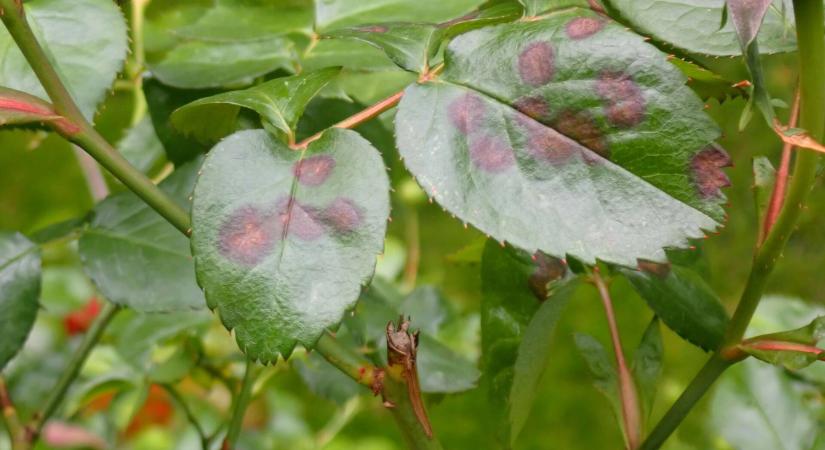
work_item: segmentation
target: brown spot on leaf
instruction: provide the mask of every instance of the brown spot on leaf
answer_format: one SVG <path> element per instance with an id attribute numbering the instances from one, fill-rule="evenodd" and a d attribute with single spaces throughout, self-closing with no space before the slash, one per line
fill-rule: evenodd
<path id="1" fill-rule="evenodd" d="M 522 51 L 518 58 L 518 68 L 519 74 L 524 83 L 534 87 L 542 86 L 550 82 L 555 72 L 555 53 L 553 48 L 549 43 L 538 41 L 530 44 Z"/>
<path id="2" fill-rule="evenodd" d="M 570 20 L 565 27 L 565 31 L 570 38 L 577 40 L 586 38 L 600 31 L 604 26 L 604 21 L 595 18 L 585 17 L 580 17 Z"/>
<path id="3" fill-rule="evenodd" d="M 438 28 L 447 28 L 451 26 L 475 19 L 480 16 L 480 11 L 474 11 L 463 16 L 438 24 Z"/>
<path id="4" fill-rule="evenodd" d="M 547 100 L 539 96 L 526 96 L 517 100 L 513 105 L 517 110 L 534 119 L 539 120 L 545 118 L 549 115 L 550 109 Z"/>
<path id="5" fill-rule="evenodd" d="M 530 119 L 520 116 L 518 122 L 526 129 L 527 135 L 527 148 L 530 154 L 535 158 L 541 161 L 547 162 L 555 166 L 565 164 L 577 151 L 575 144 L 556 131 L 548 128 L 541 124 Z"/>
<path id="6" fill-rule="evenodd" d="M 605 158 L 609 158 L 609 152 L 605 138 L 595 121 L 590 115 L 583 111 L 579 111 L 565 110 L 556 117 L 553 123 L 555 129 Z"/>
<path id="7" fill-rule="evenodd" d="M 293 174 L 301 184 L 312 186 L 317 186 L 322 184 L 328 177 L 335 166 L 335 161 L 331 156 L 325 155 L 318 155 L 298 161 L 293 168 Z"/>
<path id="8" fill-rule="evenodd" d="M 617 72 L 603 72 L 596 83 L 596 93 L 606 101 L 605 110 L 607 120 L 613 125 L 623 128 L 628 128 L 639 124 L 644 119 L 645 111 L 645 101 L 641 90 L 629 75 Z"/>
<path id="9" fill-rule="evenodd" d="M 638 260 L 638 266 L 641 271 L 651 274 L 657 277 L 662 279 L 667 277 L 670 273 L 671 267 L 669 263 L 658 263 L 650 261 L 642 260 Z"/>
<path id="10" fill-rule="evenodd" d="M 469 147 L 469 155 L 475 166 L 485 171 L 495 173 L 506 170 L 514 164 L 515 160 L 513 151 L 501 138 L 493 136 L 482 135 L 471 139 Z"/>
<path id="11" fill-rule="evenodd" d="M 717 197 L 721 195 L 721 188 L 730 186 L 730 180 L 722 168 L 731 166 L 732 162 L 728 154 L 719 145 L 712 144 L 696 154 L 691 161 L 691 171 L 694 182 L 701 196 L 705 198 Z"/>
<path id="12" fill-rule="evenodd" d="M 342 197 L 338 197 L 328 206 L 321 211 L 320 218 L 324 223 L 328 224 L 340 233 L 348 233 L 353 231 L 361 223 L 363 215 L 359 207 L 350 200 Z"/>
<path id="13" fill-rule="evenodd" d="M 528 279 L 528 285 L 530 289 L 539 301 L 546 300 L 550 292 L 550 284 L 564 276 L 567 270 L 566 266 L 562 260 L 547 255 L 539 251 L 534 255 L 535 265 L 535 269 Z"/>
<path id="14" fill-rule="evenodd" d="M 241 264 L 249 266 L 254 266 L 260 263 L 272 250 L 276 232 L 269 220 L 269 215 L 254 206 L 244 206 L 233 212 L 220 227 L 218 239 L 218 246 L 220 253 L 229 259 Z"/>
<path id="15" fill-rule="evenodd" d="M 470 93 L 466 93 L 457 98 L 450 103 L 448 107 L 448 115 L 451 122 L 462 134 L 469 134 L 478 129 L 482 124 L 485 107 L 484 101 L 476 95 Z"/>

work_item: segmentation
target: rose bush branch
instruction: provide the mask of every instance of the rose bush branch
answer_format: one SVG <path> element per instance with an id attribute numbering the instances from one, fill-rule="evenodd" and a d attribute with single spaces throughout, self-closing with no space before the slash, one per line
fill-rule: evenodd
<path id="1" fill-rule="evenodd" d="M 781 211 L 763 244 L 757 249 L 749 276 L 735 311 L 727 328 L 724 344 L 709 360 L 653 430 L 641 447 L 645 449 L 656 449 L 660 447 L 717 379 L 733 362 L 725 359 L 725 348 L 737 346 L 741 341 L 761 299 L 768 279 L 798 220 L 815 179 L 818 155 L 814 151 L 800 150 L 796 156 L 793 173 Z M 817 141 L 821 141 L 825 124 L 825 29 L 822 3 L 803 0 L 794 0 L 794 7 L 799 51 L 800 75 L 800 124 Z"/>

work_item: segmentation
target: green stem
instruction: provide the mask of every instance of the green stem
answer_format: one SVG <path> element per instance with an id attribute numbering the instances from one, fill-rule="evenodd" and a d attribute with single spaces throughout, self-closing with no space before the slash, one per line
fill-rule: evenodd
<path id="1" fill-rule="evenodd" d="M 232 415 L 222 449 L 225 450 L 234 450 L 241 430 L 244 416 L 249 403 L 252 397 L 252 388 L 257 377 L 258 373 L 258 368 L 252 359 L 247 359 L 246 368 L 240 392 L 234 402 Z"/>
<path id="2" fill-rule="evenodd" d="M 0 17 L 49 96 L 56 111 L 75 126 L 61 132 L 66 138 L 80 146 L 116 177 L 171 223 L 187 235 L 191 232 L 189 215 L 167 195 L 156 186 L 142 173 L 130 165 L 126 159 L 106 142 L 83 115 L 57 73 L 43 49 L 37 41 L 26 19 L 24 11 L 18 0 L 0 0 Z"/>
<path id="3" fill-rule="evenodd" d="M 80 345 L 75 351 L 47 400 L 43 409 L 38 415 L 32 424 L 33 434 L 31 438 L 32 443 L 36 441 L 44 425 L 59 407 L 69 388 L 77 376 L 92 349 L 96 346 L 107 326 L 121 308 L 111 303 L 107 302 L 85 335 Z"/>
<path id="4" fill-rule="evenodd" d="M 739 302 L 728 326 L 723 347 L 714 354 L 684 392 L 656 426 L 641 448 L 647 450 L 658 449 L 682 421 L 696 403 L 711 386 L 726 368 L 735 362 L 724 357 L 726 348 L 737 345 L 742 339 L 762 297 L 768 279 L 796 224 L 815 179 L 818 154 L 808 150 L 798 150 L 792 179 L 781 211 L 766 240 L 757 250 L 751 271 Z M 800 124 L 816 141 L 821 141 L 825 127 L 825 24 L 822 1 L 794 0 L 794 10 L 797 31 L 800 62 Z"/>
<path id="5" fill-rule="evenodd" d="M 324 334 L 315 345 L 315 350 L 329 362 L 355 381 L 372 389 L 376 394 L 381 393 L 387 406 L 401 430 L 405 440 L 411 450 L 441 450 L 442 446 L 436 437 L 428 437 L 414 409 L 410 399 L 407 387 L 402 381 L 394 379 L 392 375 L 381 369 L 376 367 L 367 360 L 341 344 L 329 334 Z"/>
<path id="6" fill-rule="evenodd" d="M 179 405 L 190 423 L 195 429 L 198 434 L 201 441 L 202 450 L 208 450 L 210 443 L 209 436 L 204 429 L 180 393 L 170 384 L 163 384 L 161 385 L 164 389 Z"/>

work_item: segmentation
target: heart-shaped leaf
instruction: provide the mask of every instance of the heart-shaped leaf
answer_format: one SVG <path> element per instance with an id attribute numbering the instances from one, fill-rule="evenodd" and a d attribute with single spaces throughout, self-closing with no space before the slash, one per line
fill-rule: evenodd
<path id="1" fill-rule="evenodd" d="M 39 41 L 49 55 L 62 79 L 86 118 L 91 121 L 98 105 L 103 99 L 121 67 L 127 51 L 127 38 L 125 21 L 119 8 L 111 0 L 34 0 L 24 3 L 27 18 Z M 5 27 L 0 27 L 0 85 L 19 90 L 47 100 L 48 96 Z"/>
<path id="2" fill-rule="evenodd" d="M 174 126 L 184 133 L 191 134 L 204 141 L 214 141 L 223 137 L 235 130 L 239 108 L 248 108 L 260 114 L 267 126 L 286 136 L 289 142 L 295 142 L 295 129 L 299 118 L 310 100 L 333 78 L 341 71 L 334 67 L 295 76 L 278 78 L 244 90 L 232 91 L 197 100 L 178 109 L 173 113 L 171 119 Z"/>
<path id="3" fill-rule="evenodd" d="M 490 400 L 495 406 L 493 410 L 501 424 L 499 436 L 507 449 L 513 445 L 530 413 L 539 383 L 550 356 L 553 332 L 570 295 L 576 286 L 566 275 L 568 271 L 563 262 L 540 253 L 534 259 L 527 253 L 508 247 L 502 248 L 496 241 L 488 240 L 482 258 L 482 279 L 483 297 L 481 309 L 482 331 L 482 369 L 486 376 Z"/>
<path id="4" fill-rule="evenodd" d="M 193 263 L 188 241 L 180 232 L 134 194 L 130 192 L 123 192 L 107 198 L 95 207 L 94 217 L 79 242 L 79 251 L 84 270 L 107 299 L 113 303 L 146 312 L 201 309 L 205 304 L 203 295 L 196 283 Z M 181 205 L 188 205 L 200 161 L 194 161 L 176 170 L 159 186 Z"/>
<path id="5" fill-rule="evenodd" d="M 622 273 L 628 278 L 635 289 L 667 326 L 688 341 L 707 351 L 716 350 L 722 342 L 726 326 L 729 319 L 725 310 L 717 296 L 698 274 L 687 268 L 676 265 L 648 263 L 641 263 L 642 270 L 622 269 Z"/>
<path id="6" fill-rule="evenodd" d="M 288 357 L 297 342 L 310 349 L 324 330 L 336 326 L 358 298 L 361 286 L 372 276 L 377 254 L 381 252 L 389 212 L 388 181 L 382 160 L 375 149 L 355 132 L 332 128 L 302 152 L 293 151 L 261 129 L 238 132 L 221 141 L 208 155 L 194 193 L 192 243 L 197 275 L 210 307 L 218 312 L 225 326 L 234 332 L 240 348 L 250 357 L 263 362 L 275 362 L 279 355 Z"/>
<path id="7" fill-rule="evenodd" d="M 609 0 L 609 5 L 617 9 L 621 16 L 642 32 L 651 34 L 655 38 L 677 47 L 691 52 L 719 56 L 733 56 L 741 54 L 740 42 L 737 38 L 737 29 L 741 29 L 750 42 L 759 28 L 759 50 L 768 54 L 793 51 L 796 47 L 796 34 L 793 30 L 793 16 L 790 0 L 773 0 L 774 8 L 767 9 L 761 28 L 753 27 L 753 17 L 747 20 L 749 25 L 742 24 L 743 28 L 735 24 L 735 20 L 729 20 L 720 30 L 720 19 L 723 15 L 726 0 Z M 764 0 L 738 3 L 765 4 Z"/>
<path id="8" fill-rule="evenodd" d="M 716 228 L 723 219 L 721 187 L 729 182 L 720 168 L 730 163 L 726 154 L 712 142 L 720 133 L 697 98 L 684 84 L 685 78 L 657 49 L 643 42 L 642 38 L 585 11 L 566 11 L 535 21 L 489 27 L 458 36 L 447 49 L 445 70 L 439 78 L 407 88 L 396 117 L 397 144 L 406 163 L 426 192 L 452 213 L 500 241 L 509 242 L 532 253 L 538 250 L 560 258 L 568 254 L 590 264 L 597 259 L 635 267 L 637 259 L 665 260 L 664 247 L 687 246 L 687 239 L 704 236 L 702 231 Z"/>
<path id="9" fill-rule="evenodd" d="M 2 330 L 2 339 L 0 339 L 0 368 L 1 370 L 23 345 L 34 323 L 39 306 L 38 299 L 40 294 L 41 278 L 41 264 L 39 248 L 19 233 L 1 232 L 0 237 L 0 330 Z"/>

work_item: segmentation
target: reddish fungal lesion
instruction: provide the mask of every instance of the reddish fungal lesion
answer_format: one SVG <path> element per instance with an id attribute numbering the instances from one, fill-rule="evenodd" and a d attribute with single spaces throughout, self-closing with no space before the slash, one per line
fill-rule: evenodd
<path id="1" fill-rule="evenodd" d="M 513 105 L 518 111 L 536 120 L 540 121 L 548 117 L 550 113 L 550 108 L 547 100 L 539 96 L 526 96 L 515 101 Z"/>
<path id="2" fill-rule="evenodd" d="M 467 135 L 472 133 L 480 128 L 483 122 L 483 118 L 486 108 L 483 100 L 477 95 L 470 93 L 465 93 L 454 100 L 447 106 L 447 111 L 450 122 L 463 134 Z"/>
<path id="3" fill-rule="evenodd" d="M 606 71 L 601 74 L 596 82 L 596 93 L 606 102 L 605 111 L 607 121 L 620 128 L 629 128 L 637 125 L 644 120 L 646 105 L 642 91 L 630 75 L 619 72 Z"/>
<path id="4" fill-rule="evenodd" d="M 729 155 L 719 146 L 715 144 L 711 144 L 692 157 L 690 164 L 690 169 L 694 183 L 698 191 L 703 198 L 711 198 L 721 196 L 721 188 L 730 186 L 730 180 L 723 170 L 723 168 L 732 166 L 732 161 Z"/>
<path id="5" fill-rule="evenodd" d="M 552 79 L 555 72 L 555 52 L 553 48 L 549 43 L 542 41 L 538 41 L 528 44 L 520 54 L 517 63 L 519 75 L 523 82 L 532 87 L 538 87 L 549 83 Z"/>
<path id="6" fill-rule="evenodd" d="M 360 32 L 371 33 L 385 33 L 388 31 L 388 27 L 381 25 L 370 25 L 366 26 L 362 26 L 355 29 Z"/>
<path id="7" fill-rule="evenodd" d="M 533 272 L 528 279 L 528 286 L 531 291 L 539 301 L 543 301 L 547 299 L 550 293 L 552 283 L 562 278 L 566 273 L 567 267 L 563 261 L 557 258 L 552 257 L 540 251 L 533 256 L 535 268 Z"/>
<path id="8" fill-rule="evenodd" d="M 578 40 L 587 38 L 599 32 L 604 27 L 605 23 L 604 21 L 596 18 L 588 17 L 579 17 L 571 20 L 566 24 L 565 29 L 566 33 L 571 39 Z"/>
<path id="9" fill-rule="evenodd" d="M 277 202 L 276 209 L 276 223 L 281 239 L 286 239 L 287 236 L 294 236 L 302 240 L 309 241 L 314 240 L 323 235 L 324 230 L 322 225 L 317 218 L 318 213 L 315 208 L 304 205 L 292 196 L 282 198 Z"/>
<path id="10" fill-rule="evenodd" d="M 495 136 L 481 135 L 475 137 L 470 140 L 469 149 L 470 158 L 476 167 L 487 172 L 496 173 L 506 170 L 515 164 L 515 157 L 512 149 L 502 138 Z"/>
<path id="11" fill-rule="evenodd" d="M 324 183 L 331 173 L 335 166 L 335 159 L 328 155 L 317 155 L 298 161 L 293 167 L 293 174 L 301 184 L 309 186 L 318 186 Z"/>
<path id="12" fill-rule="evenodd" d="M 265 259 L 272 250 L 275 238 L 275 229 L 271 223 L 269 214 L 254 206 L 243 206 L 232 213 L 220 227 L 218 239 L 219 239 L 218 247 L 221 254 L 227 258 L 238 263 L 249 266 L 255 266 Z"/>
<path id="13" fill-rule="evenodd" d="M 583 111 L 564 110 L 554 120 L 552 126 L 562 134 L 578 142 L 584 146 L 605 158 L 609 158 L 609 151 L 604 134 L 599 128 L 593 117 Z"/>
<path id="14" fill-rule="evenodd" d="M 648 273 L 662 279 L 666 278 L 670 273 L 671 269 L 671 265 L 668 263 L 660 263 L 644 260 L 638 260 L 637 263 L 640 270 L 646 273 Z"/>
<path id="15" fill-rule="evenodd" d="M 578 151 L 575 143 L 556 131 L 546 127 L 541 124 L 523 116 L 518 116 L 518 123 L 525 129 L 527 136 L 527 150 L 535 159 L 549 163 L 554 166 L 566 164 Z"/>
<path id="16" fill-rule="evenodd" d="M 330 225 L 333 229 L 339 233 L 350 233 L 356 229 L 362 221 L 363 215 L 362 211 L 352 200 L 342 197 L 338 197 L 328 206 L 321 211 L 320 218 L 324 223 Z"/>

